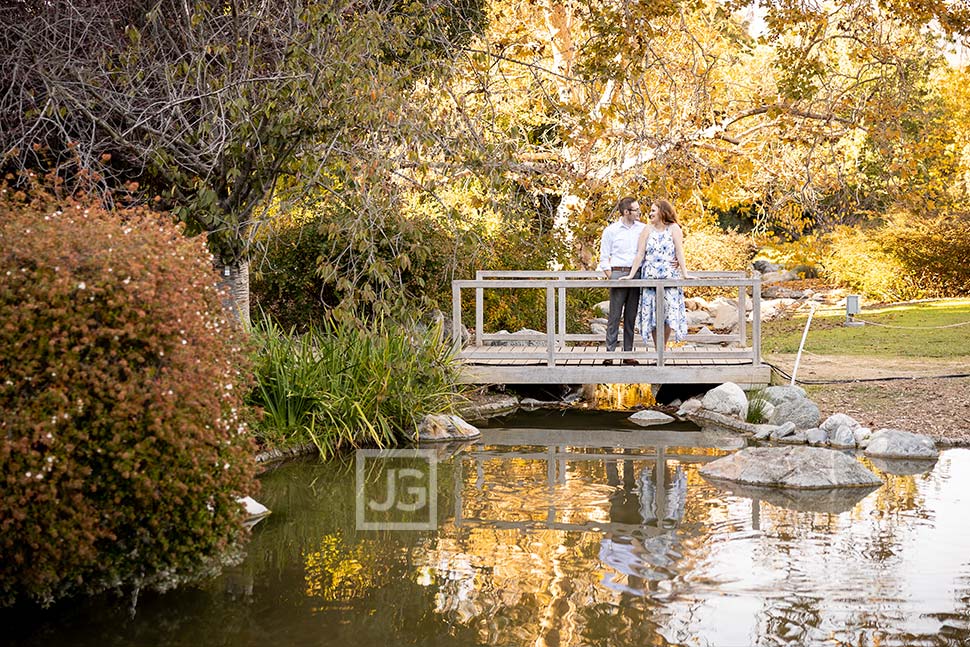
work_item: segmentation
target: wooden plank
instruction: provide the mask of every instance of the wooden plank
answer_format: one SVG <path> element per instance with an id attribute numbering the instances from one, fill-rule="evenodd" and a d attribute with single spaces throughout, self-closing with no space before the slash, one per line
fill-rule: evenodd
<path id="1" fill-rule="evenodd" d="M 460 287 L 454 281 L 452 284 L 452 317 L 453 345 L 455 353 L 460 351 L 462 343 L 460 331 L 462 330 L 461 325 L 461 300 Z"/>
<path id="2" fill-rule="evenodd" d="M 475 335 L 476 345 L 481 345 L 484 328 L 484 302 L 483 297 L 484 289 L 480 287 L 475 289 Z"/>
<path id="3" fill-rule="evenodd" d="M 752 287 L 752 298 L 753 302 L 752 317 L 752 338 L 753 360 L 754 365 L 761 366 L 761 300 L 760 275 L 756 275 L 754 284 Z"/>

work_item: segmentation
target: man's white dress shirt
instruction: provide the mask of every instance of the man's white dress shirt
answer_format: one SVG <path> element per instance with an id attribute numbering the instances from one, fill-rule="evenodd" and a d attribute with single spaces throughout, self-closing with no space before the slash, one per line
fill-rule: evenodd
<path id="1" fill-rule="evenodd" d="M 632 225 L 625 224 L 621 218 L 604 229 L 601 241 L 600 260 L 597 270 L 606 271 L 613 267 L 631 267 L 636 254 L 639 237 L 646 225 L 639 221 L 634 221 Z"/>

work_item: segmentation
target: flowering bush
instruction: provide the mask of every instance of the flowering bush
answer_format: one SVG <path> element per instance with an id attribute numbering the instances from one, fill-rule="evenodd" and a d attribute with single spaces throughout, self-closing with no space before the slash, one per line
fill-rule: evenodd
<path id="1" fill-rule="evenodd" d="M 22 598 L 47 602 L 67 594 L 126 585 L 144 586 L 192 572 L 238 540 L 243 512 L 236 498 L 253 490 L 252 441 L 240 414 L 249 377 L 242 337 L 225 319 L 203 240 L 184 238 L 175 226 L 144 209 L 130 208 L 107 212 L 85 197 L 58 200 L 40 191 L 30 197 L 5 187 L 0 202 L 0 517 L 0 606 Z"/>

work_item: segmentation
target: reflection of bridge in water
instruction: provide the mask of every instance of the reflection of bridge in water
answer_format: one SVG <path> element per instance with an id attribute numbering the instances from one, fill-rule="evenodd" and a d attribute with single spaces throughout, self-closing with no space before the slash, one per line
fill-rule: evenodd
<path id="1" fill-rule="evenodd" d="M 668 280 L 604 280 L 600 272 L 506 271 L 478 271 L 475 280 L 452 281 L 452 330 L 458 330 L 463 320 L 462 290 L 474 292 L 474 334 L 470 344 L 457 350 L 462 367 L 460 380 L 475 384 L 614 384 L 721 383 L 729 381 L 741 384 L 768 385 L 771 368 L 762 363 L 760 351 L 760 275 L 749 276 L 742 272 L 694 272 L 692 279 Z M 603 335 L 567 332 L 567 290 L 594 290 L 613 287 L 655 288 L 658 323 L 664 321 L 664 287 L 736 289 L 736 313 L 739 324 L 729 334 L 689 332 L 684 346 L 665 349 L 663 325 L 655 331 L 658 343 L 656 348 L 644 346 L 639 334 L 632 353 L 608 352 Z M 545 295 L 545 332 L 491 333 L 484 331 L 485 290 L 542 290 Z M 747 304 L 751 304 L 750 341 L 748 345 Z M 636 359 L 638 366 L 621 365 L 621 359 Z M 613 365 L 602 365 L 607 358 L 615 361 Z"/>
<path id="2" fill-rule="evenodd" d="M 724 453 L 698 454 L 683 450 L 698 448 L 730 451 L 744 446 L 743 438 L 696 431 L 649 430 L 624 431 L 610 430 L 516 429 L 484 429 L 479 448 L 460 454 L 455 466 L 454 522 L 456 526 L 524 530 L 544 529 L 573 532 L 599 532 L 618 535 L 657 536 L 674 530 L 683 516 L 687 493 L 686 475 L 679 466 L 688 463 L 707 463 L 721 457 Z M 475 487 L 479 492 L 486 488 L 485 461 L 510 459 L 545 462 L 546 488 L 548 495 L 545 507 L 545 519 L 515 520 L 489 519 L 465 516 L 462 492 L 466 465 L 473 461 L 476 476 Z M 609 519 L 574 522 L 560 520 L 561 505 L 556 501 L 556 487 L 566 484 L 567 463 L 589 461 L 604 462 L 607 484 L 615 488 L 611 501 Z M 755 498 L 752 502 L 752 527 L 760 527 L 760 502 Z M 638 475 L 634 471 L 636 462 L 653 462 L 649 470 L 644 467 Z M 544 451 L 532 450 L 537 446 L 547 446 Z"/>

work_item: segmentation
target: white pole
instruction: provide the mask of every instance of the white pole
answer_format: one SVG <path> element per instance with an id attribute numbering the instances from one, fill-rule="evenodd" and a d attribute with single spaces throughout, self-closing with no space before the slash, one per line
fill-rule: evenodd
<path id="1" fill-rule="evenodd" d="M 816 304 L 812 302 L 811 308 L 801 340 L 792 373 L 790 385 L 794 386 L 796 381 L 796 377 L 802 353 L 813 316 L 816 308 Z"/>

